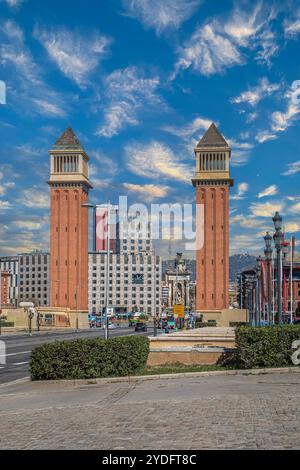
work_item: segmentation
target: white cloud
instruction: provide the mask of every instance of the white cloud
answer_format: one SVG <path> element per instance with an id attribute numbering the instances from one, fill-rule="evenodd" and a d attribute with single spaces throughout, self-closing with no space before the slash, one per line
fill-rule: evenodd
<path id="1" fill-rule="evenodd" d="M 299 161 L 293 162 L 286 165 L 288 169 L 281 174 L 285 176 L 290 176 L 296 174 L 300 172 L 300 159 Z"/>
<path id="2" fill-rule="evenodd" d="M 300 231 L 300 224 L 296 222 L 289 222 L 284 224 L 284 231 L 288 233 L 295 233 Z"/>
<path id="3" fill-rule="evenodd" d="M 98 164 L 90 164 L 89 168 L 90 172 L 90 176 L 96 176 L 100 174 L 106 174 L 104 175 L 114 176 L 118 174 L 120 168 L 118 162 L 109 157 L 100 151 L 92 151 L 88 154 L 92 157 L 92 161 Z"/>
<path id="4" fill-rule="evenodd" d="M 185 139 L 190 139 L 194 136 L 200 132 L 200 130 L 206 131 L 210 126 L 212 124 L 212 120 L 210 119 L 198 116 L 190 123 L 182 127 L 173 126 L 169 125 L 162 128 L 164 131 L 182 138 Z"/>
<path id="5" fill-rule="evenodd" d="M 53 30 L 36 28 L 34 35 L 40 42 L 46 50 L 51 58 L 56 64 L 63 74 L 75 82 L 78 86 L 83 87 L 87 84 L 89 75 L 95 70 L 99 63 L 107 54 L 108 47 L 111 41 L 106 37 L 98 33 L 81 35 L 77 32 L 72 32 L 65 29 L 61 29 Z"/>
<path id="6" fill-rule="evenodd" d="M 276 134 L 269 131 L 259 131 L 255 138 L 259 143 L 263 143 L 268 141 L 273 140 L 277 138 Z"/>
<path id="7" fill-rule="evenodd" d="M 271 84 L 266 77 L 264 77 L 258 81 L 258 86 L 250 88 L 246 91 L 243 92 L 238 96 L 232 99 L 231 102 L 237 104 L 246 103 L 253 107 L 255 106 L 264 98 L 271 95 L 280 88 L 280 84 Z"/>
<path id="8" fill-rule="evenodd" d="M 21 197 L 16 201 L 20 204 L 30 208 L 36 208 L 40 209 L 44 208 L 48 208 L 50 203 L 50 199 L 49 194 L 44 192 L 44 188 L 34 187 L 27 189 L 23 189 Z"/>
<path id="9" fill-rule="evenodd" d="M 17 220 L 13 222 L 15 226 L 21 229 L 32 230 L 40 230 L 47 222 L 44 220 L 35 221 L 33 220 Z"/>
<path id="10" fill-rule="evenodd" d="M 278 192 L 278 187 L 275 185 L 270 185 L 270 186 L 266 188 L 261 192 L 258 194 L 258 198 L 261 198 L 269 196 L 273 196 L 277 194 Z"/>
<path id="11" fill-rule="evenodd" d="M 276 139 L 279 133 L 285 131 L 289 127 L 299 118 L 300 110 L 300 80 L 295 80 L 285 93 L 284 98 L 286 102 L 286 107 L 285 111 L 276 111 L 272 113 L 270 118 L 271 124 L 271 129 L 261 131 L 257 134 L 256 139 L 260 144 L 267 141 Z"/>
<path id="12" fill-rule="evenodd" d="M 231 199 L 234 200 L 240 200 L 245 198 L 245 194 L 248 192 L 249 188 L 249 184 L 245 182 L 241 182 L 243 183 L 239 183 L 237 188 L 237 192 L 236 194 L 231 196 Z"/>
<path id="13" fill-rule="evenodd" d="M 287 19 L 284 22 L 284 28 L 285 36 L 288 38 L 295 38 L 300 32 L 300 8 L 295 14 L 293 18 Z"/>
<path id="14" fill-rule="evenodd" d="M 6 201 L 0 200 L 0 211 L 10 209 L 11 207 L 11 205 L 9 201 Z"/>
<path id="15" fill-rule="evenodd" d="M 300 213 L 300 202 L 297 203 L 289 207 L 289 212 L 294 213 Z"/>
<path id="16" fill-rule="evenodd" d="M 11 189 L 15 187 L 15 183 L 11 181 L 9 181 L 3 184 L 0 184 L 0 197 L 4 196 L 9 188 L 10 189 Z"/>
<path id="17" fill-rule="evenodd" d="M 127 0 L 123 0 L 123 4 L 127 15 L 137 19 L 147 28 L 151 28 L 155 30 L 157 34 L 159 34 L 168 29 L 178 29 L 182 23 L 189 19 L 203 0 Z"/>
<path id="18" fill-rule="evenodd" d="M 61 95 L 47 85 L 43 77 L 43 73 L 34 60 L 24 41 L 24 34 L 20 27 L 13 21 L 7 20 L 0 27 L 0 64 L 7 70 L 10 75 L 9 90 L 11 100 L 14 101 L 15 109 L 22 113 L 34 113 L 42 115 L 50 116 L 54 115 L 64 117 L 66 114 L 66 106 Z"/>
<path id="19" fill-rule="evenodd" d="M 265 222 L 252 216 L 246 216 L 242 214 L 239 214 L 232 217 L 230 217 L 230 224 L 234 225 L 238 225 L 243 228 L 252 229 L 261 229 L 265 228 Z"/>
<path id="20" fill-rule="evenodd" d="M 159 77 L 144 78 L 143 71 L 134 66 L 121 69 L 115 71 L 105 78 L 104 82 L 106 103 L 104 107 L 104 121 L 95 134 L 105 137 L 111 137 L 118 134 L 126 125 L 137 125 L 139 121 L 138 118 L 138 112 L 143 108 L 156 105 L 164 106 L 163 102 L 157 94 L 157 89 L 159 85 Z"/>
<path id="21" fill-rule="evenodd" d="M 190 39 L 177 51 L 179 57 L 175 66 L 175 71 L 171 78 L 175 77 L 179 70 L 190 68 L 199 73 L 208 76 L 218 73 L 224 73 L 226 69 L 238 65 L 242 65 L 245 61 L 243 50 L 247 48 L 255 51 L 257 60 L 269 63 L 272 56 L 276 53 L 278 49 L 274 35 L 270 29 L 270 23 L 274 19 L 276 14 L 273 8 L 265 8 L 262 2 L 258 2 L 251 11 L 239 8 L 235 8 L 228 16 L 228 20 L 216 17 L 197 27 Z"/>
<path id="22" fill-rule="evenodd" d="M 231 166 L 235 166 L 238 167 L 243 166 L 247 164 L 250 158 L 251 154 L 251 149 L 253 148 L 253 144 L 251 144 L 247 142 L 243 142 L 237 141 L 234 139 L 226 139 L 231 147 L 232 151 L 231 158 Z"/>
<path id="23" fill-rule="evenodd" d="M 148 144 L 140 144 L 134 143 L 126 146 L 125 151 L 126 163 L 128 170 L 137 175 L 156 179 L 161 177 L 165 178 L 174 179 L 189 184 L 194 171 L 192 167 L 184 163 L 175 155 L 173 153 L 169 147 L 157 141 L 153 141 Z"/>
<path id="24" fill-rule="evenodd" d="M 253 215 L 259 217 L 273 217 L 276 211 L 281 212 L 285 206 L 284 203 L 280 202 L 268 202 L 264 203 L 252 203 L 250 206 L 250 210 Z"/>
<path id="25" fill-rule="evenodd" d="M 23 0 L 4 0 L 9 7 L 13 8 L 17 8 L 25 1 Z"/>
<path id="26" fill-rule="evenodd" d="M 169 186 L 160 186 L 152 184 L 147 184 L 143 185 L 127 183 L 123 183 L 124 188 L 131 192 L 135 193 L 141 197 L 145 202 L 150 202 L 155 199 L 164 197 L 168 194 L 169 190 Z"/>
<path id="27" fill-rule="evenodd" d="M 272 130 L 275 132 L 280 132 L 284 131 L 297 119 L 300 112 L 300 97 L 299 99 L 300 91 L 300 80 L 292 82 L 292 86 L 288 90 L 285 96 L 287 101 L 287 107 L 285 112 L 281 112 L 277 111 L 273 113 L 271 118 L 272 120 Z"/>
<path id="28" fill-rule="evenodd" d="M 187 69 L 191 67 L 194 71 L 198 72 L 203 75 L 208 76 L 218 73 L 223 73 L 226 69 L 235 65 L 243 63 L 243 59 L 239 50 L 231 40 L 223 35 L 218 33 L 218 23 L 215 22 L 198 28 L 187 42 L 178 51 L 179 58 L 175 67 L 176 71 L 174 77 L 180 69 Z"/>

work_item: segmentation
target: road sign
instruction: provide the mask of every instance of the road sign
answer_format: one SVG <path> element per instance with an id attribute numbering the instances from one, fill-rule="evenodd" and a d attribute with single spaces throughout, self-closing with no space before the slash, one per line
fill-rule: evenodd
<path id="1" fill-rule="evenodd" d="M 173 305 L 173 314 L 178 316 L 178 318 L 184 318 L 184 305 Z"/>

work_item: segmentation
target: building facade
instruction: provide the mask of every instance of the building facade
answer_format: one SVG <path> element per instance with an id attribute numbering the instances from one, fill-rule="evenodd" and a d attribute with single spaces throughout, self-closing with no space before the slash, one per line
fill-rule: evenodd
<path id="1" fill-rule="evenodd" d="M 0 269 L 1 277 L 0 281 L 1 289 L 1 306 L 12 307 L 17 306 L 18 300 L 18 294 L 19 272 L 19 260 L 18 256 L 0 257 Z"/>
<path id="2" fill-rule="evenodd" d="M 229 308 L 229 190 L 233 183 L 229 173 L 229 164 L 231 153 L 231 149 L 215 125 L 212 124 L 202 138 L 195 149 L 196 163 L 196 173 L 192 181 L 196 191 L 197 216 L 196 225 L 196 236 L 199 241 L 203 234 L 203 245 L 196 248 L 196 311 L 218 311 Z"/>
<path id="3" fill-rule="evenodd" d="M 45 252 L 35 251 L 35 252 L 19 255 L 19 288 L 18 304 L 21 302 L 33 302 L 36 306 L 47 307 L 50 305 L 50 254 Z"/>
<path id="4" fill-rule="evenodd" d="M 89 158 L 72 129 L 68 128 L 57 141 L 50 151 L 51 170 L 49 183 L 51 196 L 50 242 L 51 264 L 51 307 L 67 307 L 72 310 L 87 311 L 88 307 L 88 209 L 82 206 L 88 203 L 88 193 L 92 187 L 90 183 L 88 166 Z"/>
<path id="5" fill-rule="evenodd" d="M 110 255 L 109 260 L 108 291 L 108 307 L 114 307 L 115 312 L 120 313 L 126 313 L 130 312 L 134 309 L 152 316 L 161 314 L 161 258 L 149 252 L 145 254 L 127 254 L 123 253 Z M 107 262 L 107 254 L 99 252 L 89 253 L 89 312 L 98 314 L 104 311 L 106 304 Z"/>

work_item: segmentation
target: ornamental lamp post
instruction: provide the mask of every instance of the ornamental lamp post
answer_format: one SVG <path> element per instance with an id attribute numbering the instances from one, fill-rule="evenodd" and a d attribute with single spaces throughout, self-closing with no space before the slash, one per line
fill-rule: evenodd
<path id="1" fill-rule="evenodd" d="M 257 261 L 256 270 L 257 279 L 256 280 L 256 304 L 257 320 L 258 326 L 261 326 L 261 280 L 262 262 L 262 258 L 263 257 L 259 256 L 256 261 Z"/>
<path id="2" fill-rule="evenodd" d="M 271 266 L 273 250 L 272 247 L 272 236 L 268 233 L 270 232 L 266 232 L 266 234 L 264 238 L 265 244 L 265 248 L 264 252 L 267 263 L 267 268 L 268 298 L 268 316 L 267 320 L 270 325 L 271 319 L 271 307 L 272 303 L 271 298 L 272 294 L 271 287 Z"/>
<path id="3" fill-rule="evenodd" d="M 284 235 L 281 229 L 282 225 L 282 218 L 278 212 L 276 212 L 273 220 L 275 231 L 273 238 L 277 254 L 277 305 L 278 323 L 282 325 L 282 246 L 284 239 Z"/>

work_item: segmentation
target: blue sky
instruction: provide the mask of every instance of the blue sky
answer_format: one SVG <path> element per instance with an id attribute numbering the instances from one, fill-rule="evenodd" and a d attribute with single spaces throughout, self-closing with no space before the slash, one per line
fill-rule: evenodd
<path id="1" fill-rule="evenodd" d="M 49 249 L 49 190 L 46 183 L 49 172 L 48 150 L 68 125 L 72 126 L 91 158 L 91 178 L 95 188 L 91 194 L 91 201 L 101 203 L 109 198 L 116 203 L 119 195 L 129 194 L 131 202 L 194 202 L 194 191 L 190 182 L 195 166 L 193 148 L 211 122 L 215 121 L 232 147 L 231 175 L 236 180 L 231 192 L 231 253 L 259 252 L 263 244 L 262 235 L 272 227 L 271 217 L 276 209 L 283 213 L 287 235 L 300 236 L 300 155 L 299 132 L 300 102 L 300 6 L 298 1 L 214 2 L 205 0 L 77 0 L 0 0 L 0 79 L 7 84 L 7 101 L 0 108 L 0 253 L 9 255 L 38 248 Z"/>

